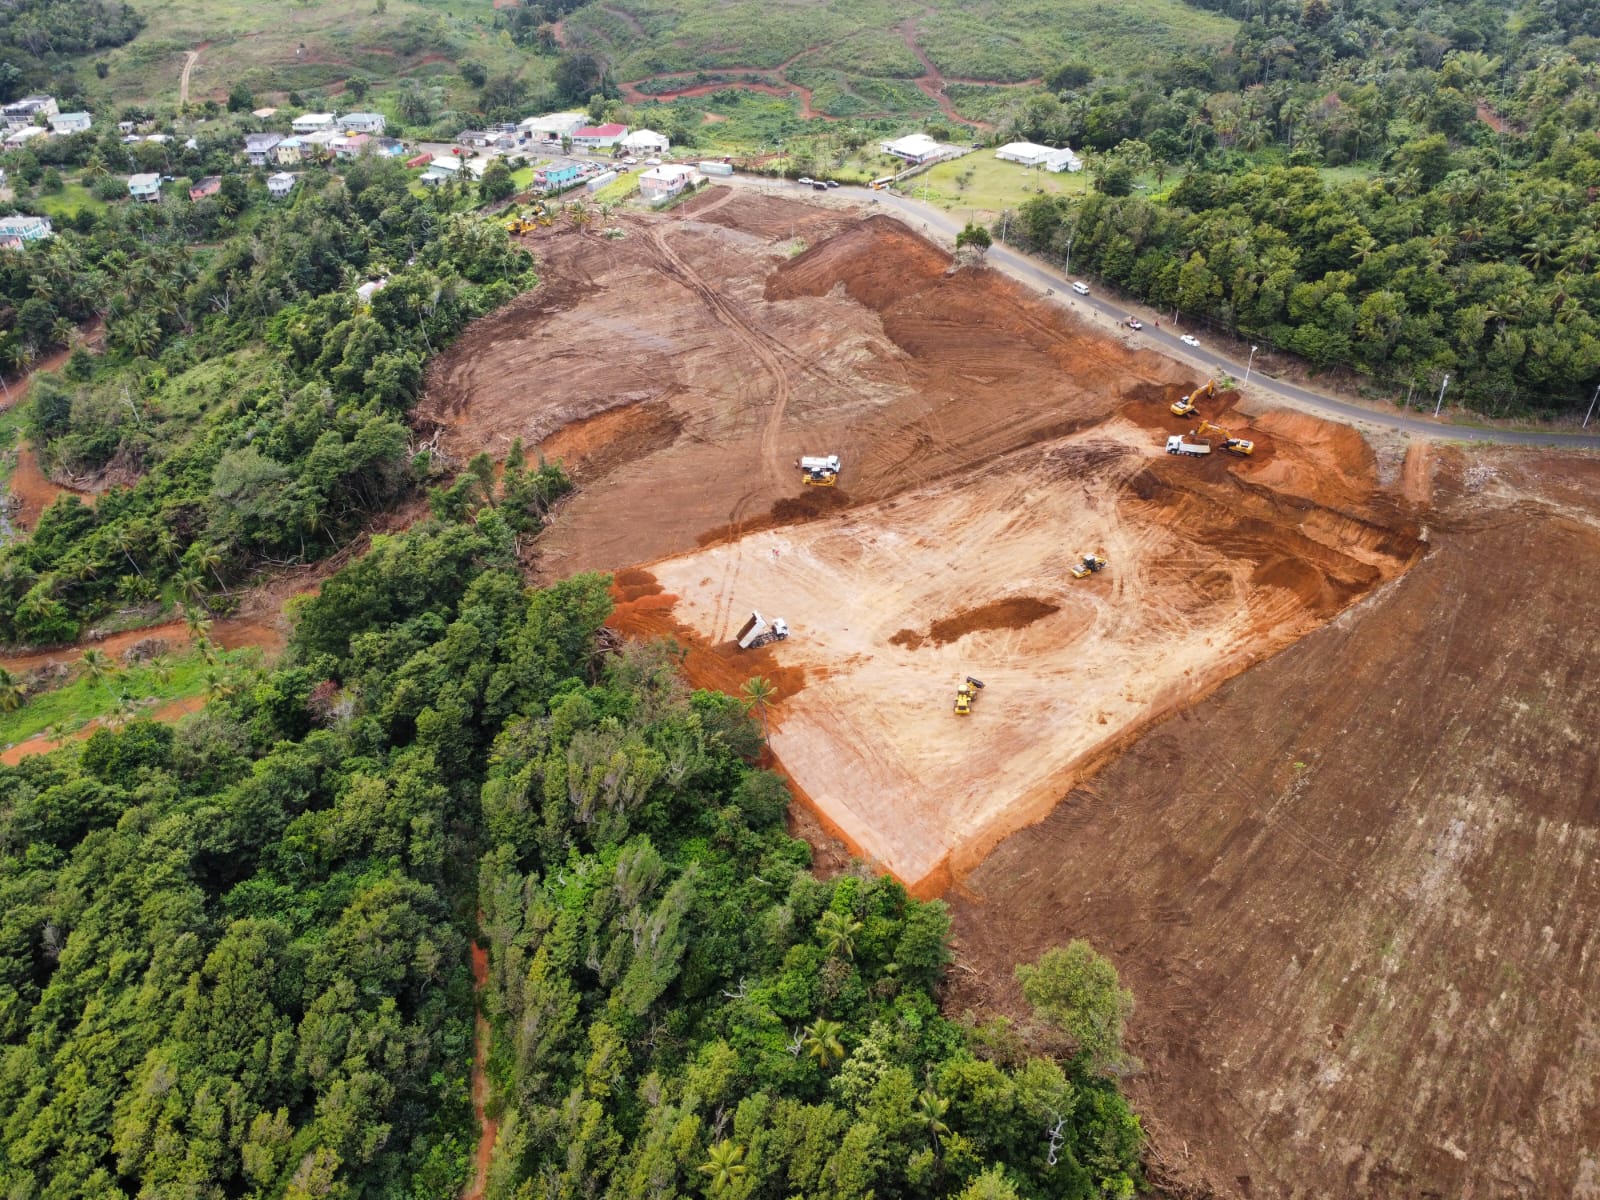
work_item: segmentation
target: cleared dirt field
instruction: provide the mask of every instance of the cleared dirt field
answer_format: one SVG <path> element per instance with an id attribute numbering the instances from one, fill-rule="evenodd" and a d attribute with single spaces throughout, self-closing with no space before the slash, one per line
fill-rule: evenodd
<path id="1" fill-rule="evenodd" d="M 693 681 L 733 692 L 754 675 L 776 685 L 772 746 L 817 824 L 919 888 L 953 898 L 961 953 L 949 1005 L 1016 1008 L 1013 965 L 1081 935 L 1111 955 L 1140 1000 L 1131 1032 L 1144 1068 L 1128 1081 L 1151 1130 L 1154 1175 L 1193 1196 L 1600 1196 L 1600 1027 L 1594 1016 L 1600 776 L 1590 738 L 1600 670 L 1586 622 L 1600 576 L 1600 463 L 1381 443 L 1297 412 L 1242 412 L 1228 393 L 1206 415 L 1256 440 L 1252 459 L 1166 457 L 1167 403 L 1197 381 L 1176 364 L 1097 332 L 991 272 L 964 268 L 896 222 L 715 190 L 664 220 L 625 219 L 621 240 L 549 232 L 530 239 L 546 275 L 541 289 L 473 329 L 434 369 L 423 419 L 458 460 L 520 438 L 569 463 L 581 487 L 537 544 L 540 574 L 614 570 L 617 629 L 678 637 Z M 731 641 L 752 607 L 790 621 L 788 641 L 743 653 Z M 838 489 L 802 488 L 792 462 L 801 453 L 840 453 L 846 464 Z M 988 684 L 968 718 L 951 713 L 955 684 L 970 673 Z M 1109 558 L 1108 571 L 1079 582 L 1068 569 L 1087 550 Z"/>
<path id="2" fill-rule="evenodd" d="M 1600 1179 L 1600 863 L 1600 771 L 1593 743 L 1600 670 L 1591 626 L 1600 571 L 1600 464 L 1502 454 L 1445 462 L 1427 558 L 1383 591 L 1153 730 L 1038 824 L 1009 838 L 972 874 L 955 906 L 961 957 L 977 974 L 958 973 L 955 1004 L 1018 1006 L 1010 967 L 1071 936 L 1087 936 L 1113 957 L 1139 1000 L 1131 1031 L 1145 1069 L 1130 1080 L 1166 1175 L 1204 1196 L 1594 1196 Z"/>

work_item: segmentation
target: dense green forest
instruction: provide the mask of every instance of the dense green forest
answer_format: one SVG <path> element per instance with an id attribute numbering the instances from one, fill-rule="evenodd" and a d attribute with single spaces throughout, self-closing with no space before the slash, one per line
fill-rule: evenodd
<path id="1" fill-rule="evenodd" d="M 931 996 L 948 959 L 943 905 L 913 901 L 894 881 L 858 873 L 823 882 L 808 873 L 809 848 L 784 833 L 785 788 L 753 763 L 761 742 L 753 718 L 732 697 L 686 690 L 669 647 L 640 645 L 603 653 L 595 633 L 610 610 L 605 578 L 588 576 L 529 592 L 516 566 L 515 497 L 464 501 L 461 521 L 435 521 L 377 544 L 303 605 L 285 663 L 176 729 L 140 721 L 0 774 L 0 1189 L 13 1196 L 449 1197 L 461 1187 L 474 1134 L 466 1084 L 472 1009 L 466 950 L 480 905 L 493 966 L 494 1065 L 504 1120 L 492 1194 L 517 1197 L 680 1196 L 1066 1197 L 1133 1194 L 1140 1130 L 1113 1083 L 1127 1001 L 1104 962 L 1077 944 L 1023 973 L 1037 1027 L 952 1024 Z"/>
<path id="2" fill-rule="evenodd" d="M 1096 197 L 1081 202 L 1037 197 L 1006 227 L 1032 248 L 1057 254 L 1194 323 L 1206 323 L 1299 354 L 1317 367 L 1350 366 L 1369 373 L 1388 395 L 1437 386 L 1449 372 L 1457 394 L 1490 413 L 1570 410 L 1600 378 L 1600 256 L 1600 146 L 1593 133 L 1600 110 L 1595 67 L 1600 51 L 1595 12 L 1575 5 L 1397 4 L 1384 0 L 1281 4 L 1229 0 L 1220 6 L 1244 21 L 1231 53 L 1216 59 L 1180 57 L 1140 77 L 1098 78 L 1091 69 L 1069 64 L 1050 80 L 1055 90 L 1026 101 L 1013 116 L 1014 133 L 1096 149 Z M 1135 182 L 1153 177 L 1155 186 L 1139 196 Z"/>
<path id="3" fill-rule="evenodd" d="M 0 347 L 16 365 L 47 346 L 72 341 L 76 327 L 104 318 L 106 355 L 76 349 L 60 374 L 35 380 L 25 430 L 47 468 L 90 479 L 103 471 L 131 486 L 110 489 L 91 507 L 69 494 L 44 513 L 31 537 L 0 549 L 0 640 L 34 643 L 73 641 L 87 622 L 117 606 L 220 597 L 256 567 L 314 560 L 338 548 L 364 521 L 431 476 L 428 455 L 413 447 L 404 418 L 419 392 L 424 361 L 471 320 L 532 285 L 532 261 L 494 222 L 438 213 L 409 192 L 406 172 L 391 160 L 361 159 L 337 177 L 307 174 L 314 188 L 286 207 L 255 203 L 245 180 L 200 204 L 134 205 L 0 260 Z M 354 288 L 369 277 L 388 281 L 365 305 Z M 207 235 L 224 239 L 196 250 Z"/>

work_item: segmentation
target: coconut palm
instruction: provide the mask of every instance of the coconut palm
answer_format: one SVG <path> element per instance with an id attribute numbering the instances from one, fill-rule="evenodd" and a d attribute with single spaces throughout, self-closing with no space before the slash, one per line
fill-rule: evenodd
<path id="1" fill-rule="evenodd" d="M 840 1036 L 843 1028 L 840 1023 L 818 1017 L 806 1030 L 803 1045 L 806 1052 L 824 1070 L 845 1058 L 845 1051 Z"/>
<path id="2" fill-rule="evenodd" d="M 0 667 L 0 711 L 7 712 L 15 711 L 25 703 L 27 694 L 25 684 L 10 672 Z"/>
<path id="3" fill-rule="evenodd" d="M 91 682 L 102 684 L 115 696 L 109 681 L 115 674 L 115 664 L 104 651 L 91 647 L 83 651 L 80 657 L 80 663 Z"/>
<path id="4" fill-rule="evenodd" d="M 822 915 L 818 925 L 818 930 L 822 937 L 830 957 L 853 958 L 854 938 L 861 930 L 862 924 L 845 914 L 830 909 Z"/>
<path id="5" fill-rule="evenodd" d="M 748 1168 L 744 1161 L 745 1149 L 725 1138 L 711 1146 L 708 1151 L 708 1158 L 699 1168 L 700 1173 L 707 1176 L 709 1190 L 712 1195 L 719 1195 L 735 1185 L 748 1174 Z"/>
<path id="6" fill-rule="evenodd" d="M 949 1100 L 938 1095 L 930 1085 L 918 1093 L 915 1104 L 915 1110 L 918 1119 L 928 1133 L 937 1154 L 940 1147 L 940 1139 L 950 1133 L 950 1129 L 943 1119 L 948 1112 Z"/>
<path id="7" fill-rule="evenodd" d="M 769 737 L 768 711 L 777 694 L 776 688 L 767 680 L 761 677 L 752 677 L 741 687 L 742 702 L 746 711 L 755 713 L 761 722 L 764 741 Z"/>

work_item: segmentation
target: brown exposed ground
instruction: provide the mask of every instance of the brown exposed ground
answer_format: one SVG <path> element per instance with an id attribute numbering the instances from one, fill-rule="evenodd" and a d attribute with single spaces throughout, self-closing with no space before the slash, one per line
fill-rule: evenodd
<path id="1" fill-rule="evenodd" d="M 1014 1008 L 1013 964 L 1077 935 L 1110 953 L 1140 1000 L 1131 1035 L 1144 1067 L 1128 1080 L 1152 1133 L 1152 1174 L 1183 1192 L 1227 1196 L 1600 1196 L 1600 1026 L 1594 1019 L 1600 772 L 1589 739 L 1600 674 L 1585 620 L 1600 581 L 1600 464 L 1587 460 L 1368 444 L 1356 431 L 1293 412 L 1247 410 L 1229 393 L 1206 415 L 1257 441 L 1253 458 L 1177 459 L 1161 453 L 1171 399 L 1195 381 L 1174 364 L 1096 334 L 988 272 L 963 269 L 895 223 L 716 191 L 662 221 L 630 221 L 618 242 L 560 232 L 531 239 L 547 278 L 541 291 L 475 328 L 433 373 L 426 416 L 458 459 L 520 436 L 569 461 L 581 486 L 540 541 L 543 574 L 614 569 L 617 629 L 679 639 L 692 680 L 731 691 L 758 674 L 777 687 L 771 744 L 805 805 L 799 824 L 954 900 L 961 962 L 949 1004 Z M 790 621 L 789 641 L 743 653 L 731 641 L 752 607 Z M 846 464 L 838 489 L 800 488 L 794 457 L 838 452 Z M 968 673 L 987 683 L 970 718 L 952 714 L 953 686 Z M 1111 567 L 1080 582 L 1068 568 L 1091 550 Z"/>

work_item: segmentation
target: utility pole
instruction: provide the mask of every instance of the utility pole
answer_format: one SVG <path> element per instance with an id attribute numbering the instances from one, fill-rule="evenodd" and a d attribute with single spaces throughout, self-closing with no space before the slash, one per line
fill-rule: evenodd
<path id="1" fill-rule="evenodd" d="M 1247 362 L 1247 367 L 1246 374 L 1244 378 L 1244 383 L 1248 383 L 1253 363 L 1253 357 L 1259 348 L 1255 345 L 1251 345 L 1250 352 Z"/>
<path id="2" fill-rule="evenodd" d="M 1436 404 L 1435 417 L 1437 418 L 1440 414 L 1445 391 L 1448 385 L 1450 377 L 1448 373 L 1446 373 L 1441 384 L 1438 401 Z"/>
<path id="3" fill-rule="evenodd" d="M 1586 430 L 1595 408 L 1596 400 L 1600 400 L 1600 385 L 1597 385 L 1595 393 L 1591 400 L 1591 404 L 1582 426 Z"/>

